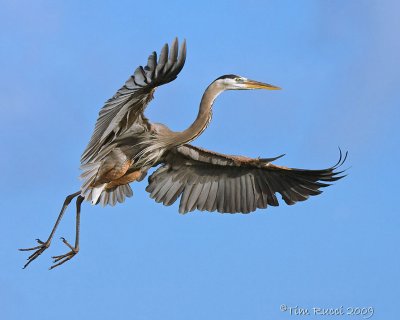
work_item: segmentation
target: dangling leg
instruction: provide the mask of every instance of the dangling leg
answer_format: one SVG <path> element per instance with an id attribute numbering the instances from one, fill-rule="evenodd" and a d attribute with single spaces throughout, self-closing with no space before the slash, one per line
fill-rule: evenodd
<path id="1" fill-rule="evenodd" d="M 25 268 L 34 260 L 44 252 L 50 245 L 51 241 L 58 226 L 63 216 L 66 209 L 72 200 L 74 198 L 79 195 L 80 195 L 80 191 L 67 196 L 64 202 L 63 206 L 59 215 L 47 240 L 44 242 L 39 239 L 35 239 L 39 244 L 39 246 L 23 249 L 18 249 L 21 251 L 27 251 L 36 250 L 32 255 L 28 257 L 28 261 L 24 266 L 23 268 Z"/>
<path id="2" fill-rule="evenodd" d="M 52 269 L 58 266 L 59 266 L 73 258 L 79 251 L 79 243 L 80 221 L 80 215 L 81 205 L 84 199 L 85 198 L 79 195 L 76 201 L 76 232 L 75 245 L 73 246 L 70 244 L 68 242 L 65 238 L 61 238 L 64 244 L 68 246 L 68 247 L 72 250 L 67 253 L 62 255 L 51 257 L 55 260 L 53 260 L 54 265 L 49 268 Z"/>

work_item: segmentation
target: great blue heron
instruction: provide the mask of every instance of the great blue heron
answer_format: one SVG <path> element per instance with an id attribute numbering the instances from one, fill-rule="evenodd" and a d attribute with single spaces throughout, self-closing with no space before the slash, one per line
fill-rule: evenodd
<path id="1" fill-rule="evenodd" d="M 223 213 L 248 213 L 260 208 L 279 205 L 276 193 L 280 194 L 285 202 L 290 205 L 321 193 L 320 188 L 331 185 L 327 183 L 342 178 L 336 170 L 345 161 L 347 154 L 343 157 L 341 151 L 339 161 L 332 167 L 320 170 L 295 169 L 275 165 L 271 162 L 281 157 L 269 158 L 253 158 L 220 154 L 187 144 L 197 138 L 207 127 L 211 119 L 213 103 L 217 96 L 225 90 L 240 90 L 259 89 L 276 90 L 281 88 L 231 74 L 222 76 L 213 81 L 207 88 L 202 97 L 197 118 L 189 128 L 181 132 L 174 132 L 164 125 L 150 122 L 144 115 L 144 110 L 152 99 L 156 88 L 174 80 L 184 66 L 186 55 L 186 44 L 184 40 L 179 50 L 178 40 L 174 39 L 169 51 L 168 44 L 163 45 L 158 62 L 156 51 L 151 54 L 145 67 L 139 66 L 118 92 L 105 103 L 99 114 L 92 137 L 81 158 L 82 179 L 83 183 L 79 191 L 67 196 L 54 226 L 47 240 L 43 241 L 36 239 L 39 245 L 21 251 L 35 250 L 28 258 L 25 268 L 49 247 L 57 227 L 69 203 L 76 197 L 76 238 L 73 247 L 66 239 L 60 238 L 71 250 L 65 254 L 52 257 L 54 261 L 50 269 L 57 267 L 74 257 L 79 250 L 80 211 L 83 200 L 89 201 L 93 204 L 112 205 L 124 202 L 125 198 L 133 196 L 129 183 L 142 180 L 150 168 L 161 165 L 149 178 L 146 190 L 150 193 L 150 197 L 168 206 L 172 204 L 180 197 L 179 213 L 185 213 L 195 210 L 217 211 Z"/>

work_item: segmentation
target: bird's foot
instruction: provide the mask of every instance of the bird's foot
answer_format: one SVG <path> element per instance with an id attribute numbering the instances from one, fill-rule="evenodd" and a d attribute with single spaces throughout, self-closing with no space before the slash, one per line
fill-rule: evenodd
<path id="1" fill-rule="evenodd" d="M 75 246 L 75 247 L 68 243 L 68 242 L 65 238 L 61 237 L 62 242 L 72 250 L 70 251 L 65 254 L 60 255 L 51 257 L 53 258 L 53 262 L 54 264 L 49 268 L 50 270 L 55 268 L 63 264 L 73 258 L 79 251 L 79 247 L 77 246 Z"/>
<path id="2" fill-rule="evenodd" d="M 40 245 L 31 248 L 21 249 L 18 250 L 23 251 L 29 251 L 36 250 L 34 253 L 27 258 L 28 262 L 25 264 L 23 268 L 25 269 L 29 264 L 43 253 L 50 245 L 50 242 L 52 242 L 48 240 L 45 242 L 41 241 L 40 239 L 36 239 L 36 240 L 39 244 Z"/>

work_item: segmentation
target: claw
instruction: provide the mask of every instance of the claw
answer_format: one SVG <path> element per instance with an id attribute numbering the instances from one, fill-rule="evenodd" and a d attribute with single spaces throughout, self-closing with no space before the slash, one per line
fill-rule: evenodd
<path id="1" fill-rule="evenodd" d="M 72 251 L 76 251 L 75 247 L 74 247 L 70 244 L 69 243 L 65 238 L 61 237 L 63 243 L 68 246 L 71 250 Z"/>

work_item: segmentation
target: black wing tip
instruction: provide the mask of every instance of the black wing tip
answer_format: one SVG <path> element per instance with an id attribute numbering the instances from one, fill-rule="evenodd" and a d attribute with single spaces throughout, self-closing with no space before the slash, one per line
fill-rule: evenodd
<path id="1" fill-rule="evenodd" d="M 338 178 L 335 181 L 343 178 L 349 174 L 346 174 L 339 177 L 336 176 L 337 175 L 345 172 L 351 168 L 349 167 L 340 171 L 334 171 L 336 170 L 343 166 L 343 165 L 346 161 L 348 157 L 348 151 L 346 151 L 343 155 L 343 153 L 340 147 L 338 147 L 339 151 L 339 159 L 335 165 L 330 168 L 330 169 L 332 172 L 332 177 L 335 176 L 337 177 L 334 178 Z"/>
<path id="2" fill-rule="evenodd" d="M 180 49 L 178 61 L 181 63 L 182 63 L 182 68 L 183 66 L 183 65 L 186 60 L 186 54 L 187 48 L 186 43 L 186 39 L 184 38 L 180 46 Z"/>
<path id="3" fill-rule="evenodd" d="M 173 48 L 175 47 L 180 48 L 180 52 L 179 56 L 184 55 L 184 59 L 186 55 L 186 38 L 183 38 L 182 42 L 179 46 L 179 38 L 176 36 L 172 41 L 170 47 L 168 43 L 165 43 L 162 49 L 162 51 L 165 47 L 168 51 L 169 48 Z"/>
<path id="4" fill-rule="evenodd" d="M 182 43 L 181 45 L 184 51 L 186 51 L 186 38 L 183 38 Z"/>
<path id="5" fill-rule="evenodd" d="M 348 175 L 348 173 L 344 174 L 349 168 L 347 168 L 343 170 L 337 171 L 337 169 L 341 167 L 346 161 L 348 156 L 348 152 L 347 150 L 344 154 L 342 151 L 340 147 L 338 147 L 339 151 L 339 159 L 335 165 L 326 170 L 325 175 L 324 173 L 322 177 L 320 177 L 319 181 L 330 182 L 335 182 L 341 179 L 342 179 Z M 326 185 L 329 186 L 333 184 L 331 183 Z"/>
<path id="6" fill-rule="evenodd" d="M 348 151 L 347 150 L 344 154 L 344 157 L 343 154 L 342 150 L 338 145 L 339 153 L 339 159 L 337 163 L 333 166 L 332 165 L 332 169 L 336 169 L 342 166 L 347 159 L 348 155 Z"/>
<path id="7" fill-rule="evenodd" d="M 186 40 L 184 39 L 179 49 L 179 42 L 178 37 L 175 37 L 170 46 L 166 42 L 161 50 L 158 60 L 156 64 L 154 74 L 151 74 L 151 86 L 156 87 L 165 84 L 172 81 L 177 78 L 185 63 L 186 59 Z"/>

